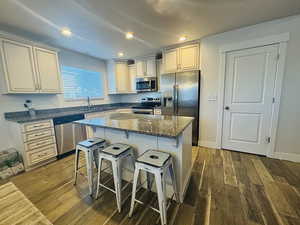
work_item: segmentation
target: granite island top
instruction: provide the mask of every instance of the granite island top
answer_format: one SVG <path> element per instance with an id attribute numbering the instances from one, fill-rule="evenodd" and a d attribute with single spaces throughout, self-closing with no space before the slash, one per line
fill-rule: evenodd
<path id="1" fill-rule="evenodd" d="M 193 120 L 193 117 L 176 116 L 156 115 L 147 115 L 124 113 L 112 113 L 96 118 L 76 121 L 73 123 L 95 127 L 109 128 L 131 132 L 147 134 L 155 136 L 159 136 L 175 138 L 178 137 Z"/>
<path id="2" fill-rule="evenodd" d="M 10 112 L 4 113 L 4 116 L 6 120 L 19 123 L 23 123 L 36 121 L 55 118 L 65 116 L 90 113 L 99 112 L 100 112 L 119 109 L 126 108 L 131 108 L 129 107 L 140 105 L 139 103 L 115 103 L 111 104 L 95 105 L 91 107 L 83 106 L 72 107 L 56 108 L 50 109 L 36 110 L 36 116 L 33 117 L 29 115 L 28 111 Z"/>

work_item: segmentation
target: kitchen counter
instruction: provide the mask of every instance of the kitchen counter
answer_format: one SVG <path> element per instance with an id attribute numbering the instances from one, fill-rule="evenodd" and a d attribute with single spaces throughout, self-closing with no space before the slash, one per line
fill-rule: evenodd
<path id="1" fill-rule="evenodd" d="M 95 127 L 99 127 L 116 129 L 120 130 L 146 134 L 157 136 L 168 137 L 178 137 L 189 124 L 193 121 L 193 117 L 174 116 L 152 115 L 131 114 L 127 113 L 111 113 L 103 116 L 92 119 L 88 119 L 76 121 L 73 123 Z"/>
<path id="2" fill-rule="evenodd" d="M 111 104 L 95 105 L 90 107 L 86 106 L 71 107 L 57 108 L 52 109 L 36 110 L 36 115 L 35 117 L 31 117 L 28 112 L 29 111 L 10 112 L 4 113 L 4 116 L 6 120 L 19 123 L 23 123 L 37 121 L 47 119 L 51 119 L 59 117 L 64 116 L 89 113 L 106 111 L 127 108 L 134 106 L 141 105 L 138 103 L 113 103 L 115 104 Z"/>

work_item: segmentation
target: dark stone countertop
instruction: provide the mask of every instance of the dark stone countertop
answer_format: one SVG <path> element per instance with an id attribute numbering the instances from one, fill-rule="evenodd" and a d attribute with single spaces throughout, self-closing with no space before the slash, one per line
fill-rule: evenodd
<path id="1" fill-rule="evenodd" d="M 36 110 L 36 115 L 35 117 L 31 117 L 28 112 L 29 111 L 10 112 L 4 113 L 4 116 L 6 120 L 19 123 L 23 123 L 37 121 L 47 119 L 51 119 L 64 116 L 82 114 L 106 111 L 119 109 L 126 108 L 131 108 L 129 107 L 140 105 L 139 103 L 113 103 L 115 104 L 111 104 L 95 105 L 90 107 L 86 106 L 71 107 L 57 108 L 40 110 Z"/>
<path id="2" fill-rule="evenodd" d="M 73 123 L 84 125 L 98 127 L 109 128 L 131 132 L 147 134 L 155 136 L 171 137 L 174 138 L 179 136 L 189 124 L 193 121 L 193 117 L 174 116 L 152 115 L 147 115 L 124 113 L 109 113 L 109 114 L 96 118 L 92 119 L 88 119 L 76 121 Z"/>

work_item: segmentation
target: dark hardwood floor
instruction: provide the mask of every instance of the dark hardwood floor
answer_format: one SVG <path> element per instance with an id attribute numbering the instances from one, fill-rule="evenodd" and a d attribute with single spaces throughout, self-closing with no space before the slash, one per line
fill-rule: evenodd
<path id="1" fill-rule="evenodd" d="M 229 151 L 200 148 L 194 148 L 194 155 L 195 160 L 191 180 L 184 204 L 179 205 L 174 202 L 169 209 L 168 214 L 169 224 L 178 225 L 283 225 L 293 225 L 300 224 L 300 164 L 261 157 L 253 155 Z M 18 187 L 53 224 L 73 225 L 114 225 L 118 224 L 127 225 L 149 225 L 160 224 L 158 214 L 143 206 L 138 206 L 132 218 L 128 218 L 130 199 L 130 187 L 122 194 L 126 200 L 121 214 L 118 214 L 114 195 L 107 191 L 100 199 L 94 200 L 89 196 L 87 186 L 84 178 L 80 176 L 78 184 L 75 188 L 72 183 L 74 156 L 70 156 L 46 166 L 27 173 L 22 174 L 10 180 Z M 137 196 L 152 205 L 156 205 L 155 194 L 141 190 Z"/>

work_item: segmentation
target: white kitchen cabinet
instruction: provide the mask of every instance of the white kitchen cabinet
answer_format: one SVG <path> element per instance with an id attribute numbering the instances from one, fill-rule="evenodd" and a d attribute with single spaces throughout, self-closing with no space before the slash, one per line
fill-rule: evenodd
<path id="1" fill-rule="evenodd" d="M 2 80 L 2 91 L 7 94 L 30 93 L 53 93 L 51 94 L 61 93 L 60 72 L 58 64 L 58 58 L 56 52 L 37 47 L 19 42 L 6 39 L 0 39 L 1 46 L 0 49 L 1 56 L 0 71 L 5 76 L 1 76 Z"/>
<path id="2" fill-rule="evenodd" d="M 40 48 L 34 48 L 35 55 L 36 59 L 36 64 L 37 72 L 39 83 L 39 89 L 41 93 L 57 93 L 61 92 L 60 69 L 59 71 L 58 57 L 57 52 L 52 51 Z"/>
<path id="3" fill-rule="evenodd" d="M 130 66 L 129 64 L 129 75 L 130 85 L 130 89 L 135 92 L 136 90 L 136 74 L 137 74 L 136 70 L 136 66 L 135 64 L 131 64 Z"/>
<path id="4" fill-rule="evenodd" d="M 117 92 L 121 92 L 119 93 L 125 92 L 129 92 L 130 90 L 130 84 L 129 75 L 128 66 L 127 62 L 117 62 L 115 66 L 116 70 L 115 69 L 116 83 L 116 88 Z"/>
<path id="5" fill-rule="evenodd" d="M 19 152 L 22 156 L 24 162 L 25 170 L 28 171 L 46 164 L 56 160 L 57 152 L 57 148 L 54 127 L 52 120 L 44 120 L 40 121 L 28 122 L 21 124 L 13 122 L 9 122 L 8 125 L 9 129 L 13 131 L 14 135 L 11 136 L 14 146 Z"/>
<path id="6" fill-rule="evenodd" d="M 136 60 L 136 75 L 138 78 L 145 77 L 156 77 L 156 61 L 155 56 L 150 56 L 146 57 L 139 59 Z"/>
<path id="7" fill-rule="evenodd" d="M 168 49 L 164 50 L 163 55 L 164 72 L 166 73 L 183 72 L 183 71 L 198 70 L 199 68 L 199 44 L 191 44 L 189 45 L 183 46 L 178 48 Z"/>
<path id="8" fill-rule="evenodd" d="M 38 80 L 37 80 L 34 62 L 33 50 L 32 46 L 8 40 L 1 40 L 1 45 L 2 67 L 6 83 L 5 92 L 10 93 L 36 93 L 38 88 L 37 83 L 38 85 Z"/>
<path id="9" fill-rule="evenodd" d="M 164 70 L 166 73 L 170 73 L 177 72 L 178 68 L 178 65 L 179 49 L 169 49 L 164 51 L 163 59 L 164 63 Z"/>
<path id="10" fill-rule="evenodd" d="M 108 80 L 109 94 L 124 94 L 135 93 L 135 89 L 133 89 L 133 87 L 131 77 L 129 71 L 129 67 L 127 61 L 110 61 L 108 64 Z"/>
<path id="11" fill-rule="evenodd" d="M 182 70 L 193 70 L 198 69 L 199 59 L 199 46 L 198 44 L 194 44 L 192 45 L 188 45 L 180 48 L 180 52 L 179 57 L 180 60 L 179 65 L 179 69 Z"/>
<path id="12" fill-rule="evenodd" d="M 136 60 L 136 76 L 139 77 L 144 77 L 146 72 L 146 64 L 144 60 Z"/>
<path id="13" fill-rule="evenodd" d="M 161 75 L 164 74 L 162 59 L 160 59 L 156 61 L 157 81 L 157 90 L 160 91 L 161 85 L 160 86 Z"/>

